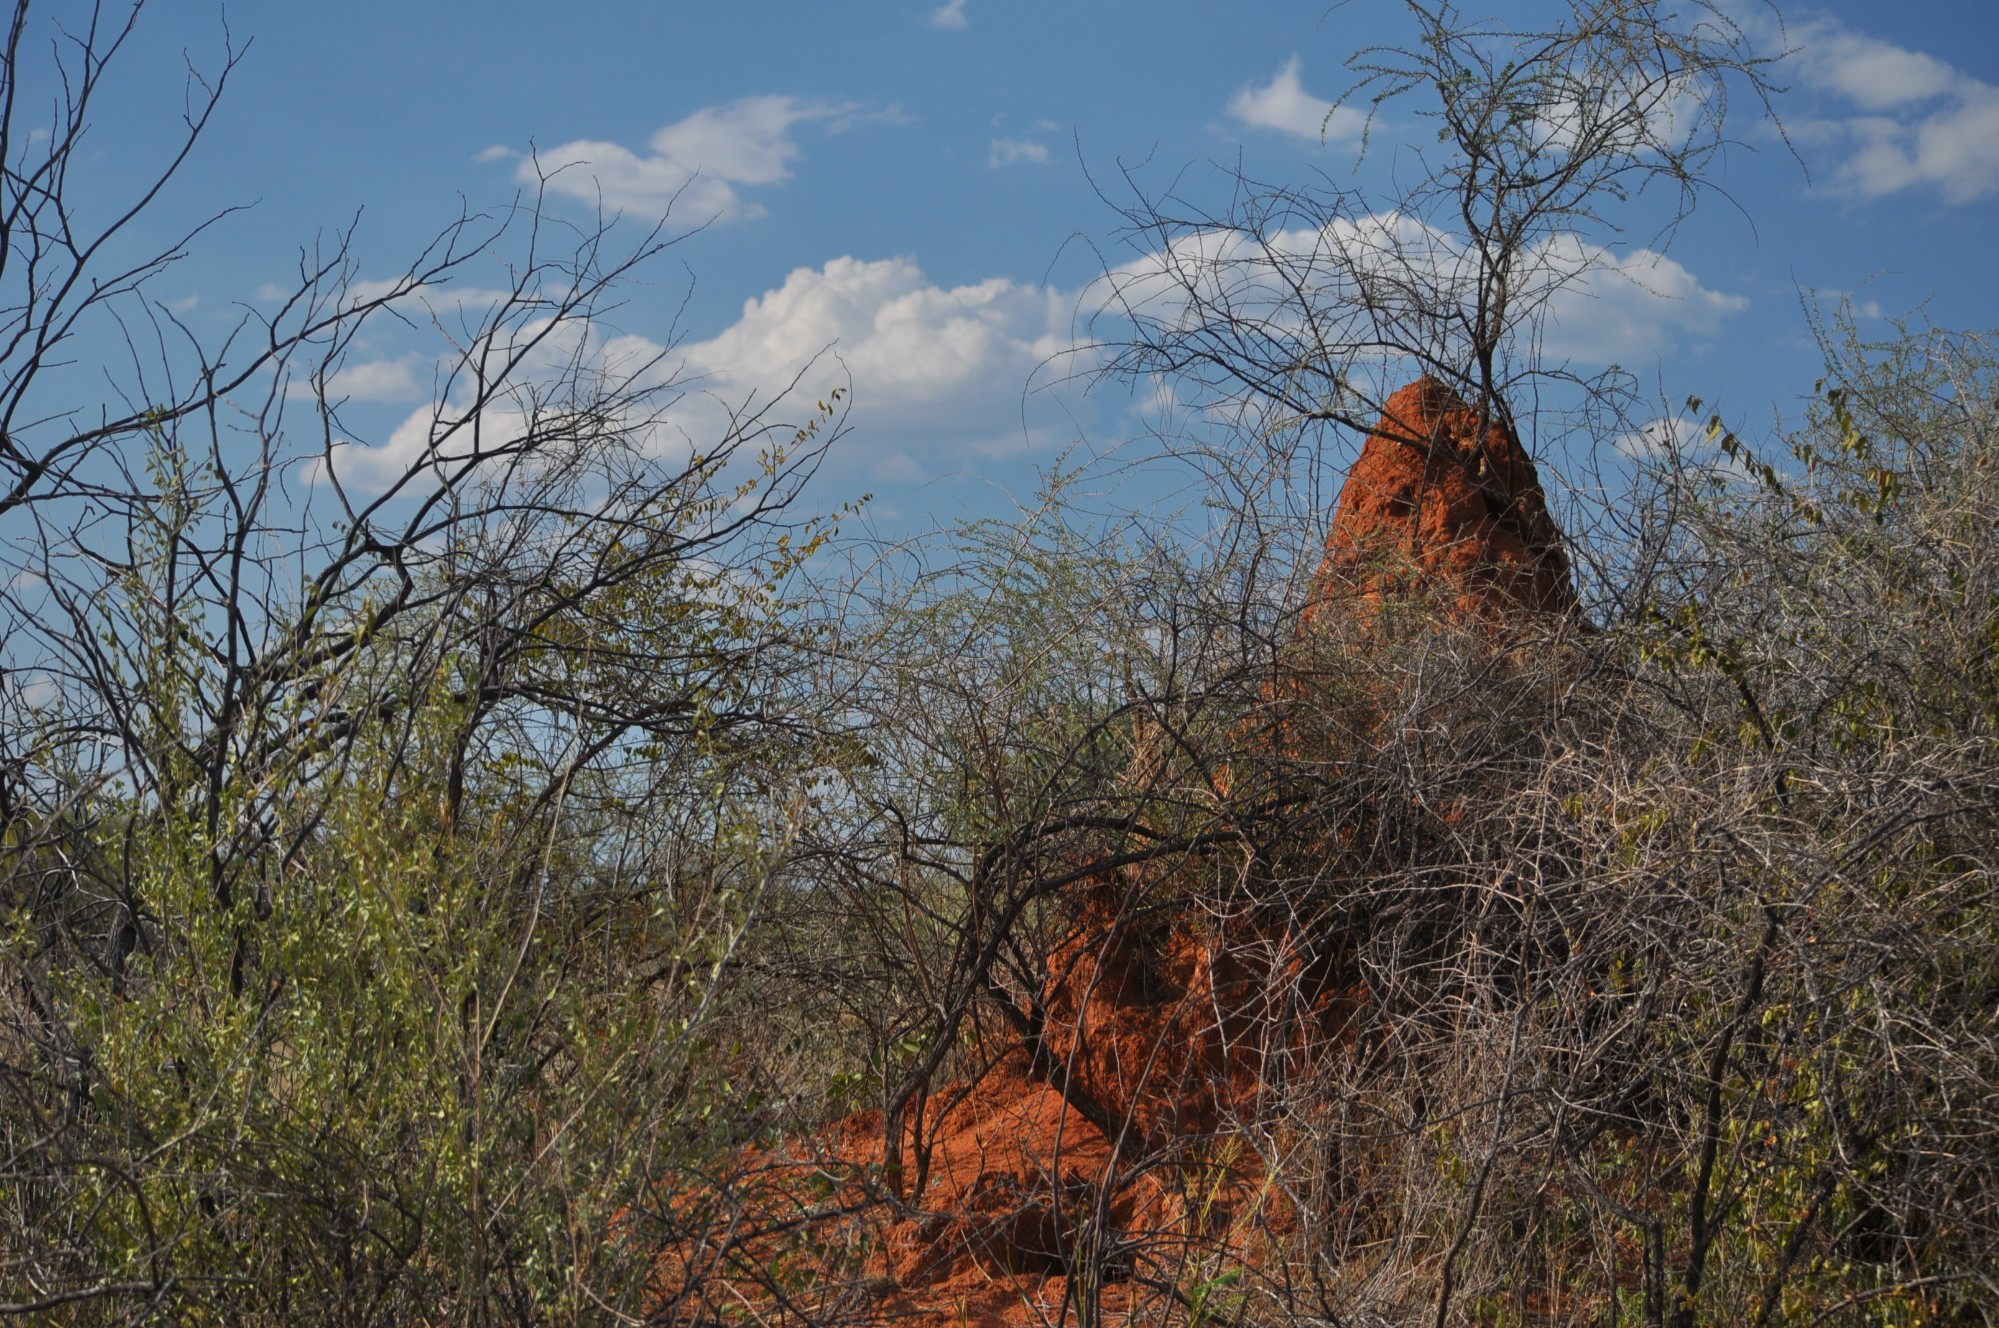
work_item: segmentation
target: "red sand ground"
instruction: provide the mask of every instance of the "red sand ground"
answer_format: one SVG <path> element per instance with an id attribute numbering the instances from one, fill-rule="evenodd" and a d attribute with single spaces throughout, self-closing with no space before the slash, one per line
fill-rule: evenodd
<path id="1" fill-rule="evenodd" d="M 825 1266 L 820 1291 L 843 1269 L 851 1289 L 837 1312 L 855 1320 L 1011 1328 L 1066 1321 L 1078 1296 L 1094 1293 L 1108 1320 L 1175 1317 L 1170 1290 L 1199 1280 L 1188 1258 L 1253 1258 L 1252 1235 L 1284 1229 L 1284 1204 L 1262 1184 L 1266 1168 L 1229 1123 L 1252 1118 L 1275 1080 L 1350 1049 L 1368 998 L 1365 987 L 1341 981 L 1328 959 L 1307 961 L 1307 938 L 1277 932 L 1216 944 L 1212 929 L 1185 918 L 1145 934 L 1133 902 L 1159 885 L 1130 874 L 1089 888 L 1049 966 L 1040 1061 L 1018 1040 L 1001 1047 L 986 1073 L 933 1090 L 920 1128 L 928 1163 L 905 1147 L 903 1214 L 872 1222 L 853 1213 L 890 1175 L 878 1111 L 843 1120 L 787 1158 L 768 1157 L 752 1211 L 783 1233 L 741 1246 L 769 1272 L 800 1246 Z M 1427 591 L 1447 614 L 1493 619 L 1575 607 L 1567 563 L 1531 462 L 1510 430 L 1480 417 L 1428 376 L 1394 393 L 1342 489 L 1307 622 L 1335 611 L 1369 614 L 1398 593 Z M 745 1319 L 786 1320 L 804 1312 L 755 1278 L 728 1287 Z M 691 1284 L 701 1250 L 675 1249 L 662 1260 L 662 1291 Z M 1070 1282 L 1078 1267 L 1090 1269 L 1087 1286 Z M 819 1274 L 803 1265 L 801 1291 Z"/>

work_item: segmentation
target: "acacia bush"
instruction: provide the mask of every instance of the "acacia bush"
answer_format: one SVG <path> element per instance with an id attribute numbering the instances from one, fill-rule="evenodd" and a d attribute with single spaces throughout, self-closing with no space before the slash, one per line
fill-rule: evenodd
<path id="1" fill-rule="evenodd" d="M 149 285 L 204 228 L 147 252 L 130 232 L 202 137 L 241 52 L 190 78 L 182 137 L 157 170 L 86 189 L 85 130 L 143 10 L 97 5 L 84 25 L 17 4 L 0 59 L 8 158 L 0 167 L 0 433 L 0 653 L 0 1314 L 58 1323 L 500 1323 L 616 1320 L 645 1313 L 655 1253 L 640 1217 L 761 1125 L 769 1075 L 740 1046 L 765 1027 L 770 975 L 744 963 L 816 773 L 843 750 L 818 664 L 829 631 L 803 573 L 831 525 L 792 506 L 841 423 L 840 393 L 789 416 L 782 396 L 723 416 L 698 444 L 678 445 L 680 387 L 658 357 L 634 362 L 606 349 L 616 291 L 674 242 L 667 232 L 549 216 L 533 192 L 489 214 L 462 214 L 386 283 L 362 283 L 350 234 L 303 253 L 294 285 L 206 343 L 152 299 Z M 409 447 L 372 453 L 337 384 L 350 353 L 379 324 L 428 307 L 443 338 L 433 400 Z M 506 278 L 497 293 L 458 306 L 451 288 L 469 264 L 491 259 Z"/>

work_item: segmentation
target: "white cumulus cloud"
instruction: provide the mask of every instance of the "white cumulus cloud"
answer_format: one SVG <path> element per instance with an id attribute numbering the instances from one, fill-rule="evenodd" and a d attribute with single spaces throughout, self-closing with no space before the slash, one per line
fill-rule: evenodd
<path id="1" fill-rule="evenodd" d="M 331 399 L 361 402 L 400 402 L 420 399 L 426 394 L 427 388 L 417 380 L 417 362 L 407 358 L 352 363 L 344 366 L 327 381 L 327 394 Z"/>
<path id="2" fill-rule="evenodd" d="M 1300 59 L 1294 55 L 1269 82 L 1243 87 L 1229 103 L 1228 112 L 1235 119 L 1251 127 L 1271 129 L 1318 142 L 1358 142 L 1367 120 L 1361 112 L 1334 104 L 1305 90 L 1300 79 Z"/>
<path id="3" fill-rule="evenodd" d="M 655 453 L 712 449 L 746 408 L 753 414 L 778 402 L 764 420 L 802 423 L 835 388 L 848 390 L 849 429 L 826 461 L 851 484 L 907 483 L 1057 447 L 1075 431 L 1067 403 L 1043 407 L 1036 386 L 1054 384 L 1078 368 L 1072 292 L 998 276 L 962 285 L 939 285 L 909 256 L 872 260 L 848 256 L 791 271 L 780 284 L 745 301 L 737 318 L 710 337 L 670 346 L 579 320 L 558 326 L 532 321 L 509 333 L 518 342 L 538 341 L 524 368 L 523 382 L 560 380 L 579 371 L 665 388 L 660 416 L 646 424 L 645 445 Z M 434 458 L 448 467 L 470 447 L 469 412 L 464 404 L 425 402 L 382 437 L 338 445 L 332 462 L 344 484 L 376 491 Z M 378 360 L 351 366 L 333 386 L 353 399 L 390 399 L 406 385 L 428 384 L 435 371 L 427 362 Z M 531 417 L 531 391 L 490 404 L 477 418 L 487 446 L 519 435 Z"/>
<path id="4" fill-rule="evenodd" d="M 1827 96 L 1850 103 L 1857 114 L 1794 121 L 1797 136 L 1841 154 L 1831 184 L 1841 192 L 1872 199 L 1919 187 L 1934 190 L 1952 205 L 1973 202 L 1999 194 L 1999 89 L 1936 57 L 1865 34 L 1832 17 L 1820 16 L 1794 28 L 1791 64 L 1799 81 Z"/>
<path id="5" fill-rule="evenodd" d="M 1621 255 L 1567 234 L 1553 237 L 1537 248 L 1527 265 L 1533 280 L 1548 284 L 1542 330 L 1542 349 L 1549 356 L 1589 364 L 1632 363 L 1662 352 L 1672 330 L 1702 338 L 1718 333 L 1722 320 L 1749 307 L 1747 297 L 1711 290 L 1678 261 L 1642 248 Z"/>
<path id="6" fill-rule="evenodd" d="M 1371 355 L 1388 342 L 1447 356 L 1457 353 L 1460 323 L 1449 315 L 1476 303 L 1477 258 L 1464 239 L 1403 213 L 1386 212 L 1261 235 L 1221 228 L 1183 234 L 1170 247 L 1126 264 L 1085 294 L 1084 308 L 1113 316 L 1135 315 L 1168 335 L 1202 336 L 1201 327 L 1233 324 L 1238 334 L 1292 345 L 1297 354 Z M 1710 289 L 1679 262 L 1644 249 L 1619 253 L 1566 233 L 1547 238 L 1519 256 L 1511 285 L 1515 315 L 1548 359 L 1594 365 L 1629 363 L 1661 353 L 1677 334 L 1712 336 L 1726 317 L 1748 307 L 1747 298 Z"/>
<path id="7" fill-rule="evenodd" d="M 1743 458 L 1730 455 L 1721 443 L 1719 435 L 1684 415 L 1655 418 L 1636 430 L 1613 439 L 1612 446 L 1618 453 L 1644 466 L 1687 468 L 1738 484 L 1749 484 L 1753 477 Z"/>
<path id="8" fill-rule="evenodd" d="M 550 384 L 601 382 L 643 394 L 668 382 L 674 363 L 668 348 L 641 335 L 621 333 L 579 317 L 570 319 L 536 318 L 509 325 L 472 347 L 466 358 L 476 358 L 490 347 L 493 361 L 519 358 L 511 389 L 499 391 L 483 402 L 425 399 L 381 440 L 341 439 L 334 444 L 332 465 L 343 485 L 371 493 L 428 471 L 454 472 L 477 457 L 498 455 L 532 434 L 568 428 L 576 417 L 563 391 L 549 391 Z M 396 371 L 379 362 L 348 367 L 329 384 L 332 395 L 384 401 L 412 399 L 391 393 L 400 385 Z M 667 422 L 647 417 L 621 421 L 656 452 L 673 446 L 677 435 Z M 408 384 L 415 388 L 421 383 L 417 360 L 410 360 Z M 448 373 L 456 356 L 425 368 L 425 372 Z M 322 462 L 314 461 L 307 472 L 316 481 L 321 478 Z M 352 385 L 343 390 L 342 376 L 358 374 Z M 414 396 L 429 399 L 431 389 L 422 386 Z M 382 393 L 371 398 L 360 393 L 371 386 Z M 460 373 L 456 386 L 466 388 L 468 378 Z"/>
<path id="9" fill-rule="evenodd" d="M 519 159 L 515 178 L 530 186 L 545 177 L 551 190 L 620 211 L 660 218 L 673 209 L 695 221 L 762 216 L 762 207 L 741 197 L 742 188 L 772 185 L 788 177 L 799 148 L 791 133 L 796 125 L 848 117 L 856 109 L 852 104 L 807 100 L 782 95 L 760 95 L 697 111 L 654 132 L 643 152 L 609 141 L 578 139 Z"/>
<path id="10" fill-rule="evenodd" d="M 849 256 L 790 272 L 782 286 L 746 301 L 740 320 L 716 337 L 684 348 L 689 366 L 722 382 L 747 386 L 803 368 L 830 348 L 864 394 L 886 408 L 904 409 L 986 393 L 996 381 L 1016 395 L 1029 368 L 1068 349 L 1068 305 L 1051 289 L 997 278 L 949 289 L 930 284 L 914 260 L 904 257 L 870 261 Z"/>
<path id="11" fill-rule="evenodd" d="M 798 400 L 821 400 L 832 388 L 852 385 L 852 447 L 866 455 L 834 461 L 860 460 L 876 480 L 905 480 L 959 465 L 968 450 L 986 456 L 1021 429 L 1022 397 L 1036 373 L 1059 372 L 1076 347 L 1070 331 L 1073 298 L 1051 288 L 998 277 L 952 288 L 933 284 L 911 257 L 869 260 L 849 256 L 792 271 L 781 285 L 745 302 L 740 319 L 713 338 L 682 347 L 686 369 L 721 401 L 740 400 L 753 391 L 765 397 L 796 379 Z"/>

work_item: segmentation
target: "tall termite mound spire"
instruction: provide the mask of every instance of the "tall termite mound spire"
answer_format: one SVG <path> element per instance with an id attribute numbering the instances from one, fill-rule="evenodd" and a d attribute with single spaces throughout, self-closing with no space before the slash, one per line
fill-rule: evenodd
<path id="1" fill-rule="evenodd" d="M 1331 686 L 1311 658 L 1314 636 L 1300 633 L 1267 688 L 1268 713 L 1224 733 L 1190 736 L 1195 762 L 1175 772 L 1141 733 L 1133 774 L 1109 795 L 1206 784 L 1217 802 L 1210 821 L 1192 819 L 1209 796 L 1140 795 L 1168 817 L 1155 826 L 1135 801 L 1128 819 L 1087 816 L 1104 825 L 1007 869 L 1044 872 L 1045 938 L 1020 928 L 1015 966 L 987 963 L 977 1036 L 953 1035 L 953 1071 L 912 1089 L 905 1108 L 863 1110 L 810 1138 L 747 1154 L 735 1200 L 752 1216 L 743 1229 L 783 1233 L 812 1223 L 821 1247 L 856 1256 L 861 1313 L 914 1328 L 1026 1328 L 1058 1321 L 1079 1302 L 1073 1275 L 1105 1322 L 1177 1322 L 1181 1282 L 1156 1276 L 1201 1252 L 1222 1267 L 1247 1267 L 1314 1218 L 1274 1177 L 1263 1141 L 1287 1138 L 1291 1086 L 1354 1065 L 1387 1027 L 1370 1021 L 1374 996 L 1343 931 L 1346 907 L 1305 888 L 1263 897 L 1237 883 L 1343 869 L 1360 821 L 1389 824 L 1367 773 L 1337 785 L 1338 814 L 1299 816 L 1330 772 L 1368 762 L 1387 739 L 1381 709 L 1345 675 Z M 1308 615 L 1361 627 L 1348 638 L 1356 659 L 1393 641 L 1371 628 L 1392 603 L 1498 625 L 1575 607 L 1569 567 L 1532 464 L 1512 432 L 1428 377 L 1395 392 L 1342 489 Z M 711 1253 L 692 1240 L 661 1254 L 661 1286 L 701 1286 Z M 749 1268 L 781 1267 L 789 1235 L 741 1237 Z M 727 1272 L 729 1290 L 747 1305 L 774 1306 L 771 1281 Z M 874 1177 L 893 1187 L 893 1206 L 868 1191 Z M 1255 776 L 1236 786 L 1233 761 Z"/>
<path id="2" fill-rule="evenodd" d="M 1568 561 L 1532 462 L 1505 421 L 1472 408 L 1440 380 L 1427 375 L 1393 393 L 1341 490 L 1308 618 L 1338 602 L 1378 607 L 1387 599 L 1419 594 L 1439 595 L 1452 613 L 1495 619 L 1530 613 L 1568 614 L 1577 604 Z"/>

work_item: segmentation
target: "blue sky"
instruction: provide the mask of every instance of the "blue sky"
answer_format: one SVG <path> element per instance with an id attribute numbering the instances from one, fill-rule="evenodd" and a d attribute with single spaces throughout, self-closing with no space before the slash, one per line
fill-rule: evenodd
<path id="1" fill-rule="evenodd" d="M 671 226 L 706 225 L 629 292 L 616 331 L 675 349 L 675 361 L 723 397 L 768 389 L 829 348 L 853 382 L 852 427 L 828 461 L 819 486 L 828 505 L 867 489 L 891 525 L 981 509 L 994 492 L 1023 492 L 1063 446 L 1106 449 L 1143 426 L 1128 393 L 1047 386 L 1077 338 L 1076 298 L 1109 261 L 1129 261 L 1112 203 L 1130 200 L 1123 174 L 1222 207 L 1234 165 L 1263 180 L 1355 179 L 1381 191 L 1410 161 L 1400 140 L 1421 132 L 1408 114 L 1392 115 L 1358 170 L 1352 141 L 1317 131 L 1352 51 L 1408 33 L 1389 0 L 1192 4 L 1011 0 L 846 4 L 737 0 L 578 3 L 238 0 L 226 7 L 227 32 L 248 50 L 213 128 L 151 222 L 154 235 L 221 205 L 244 204 L 154 289 L 197 329 L 217 328 L 296 267 L 298 249 L 358 214 L 361 275 L 386 274 L 460 207 L 504 204 L 528 177 L 530 151 L 565 170 L 551 205 L 584 216 L 599 197 L 634 221 L 654 221 L 678 190 Z M 1552 336 L 1580 358 L 1620 363 L 1669 400 L 1698 392 L 1755 437 L 1810 388 L 1817 366 L 1799 301 L 1850 292 L 1869 314 L 1924 313 L 1942 326 L 1989 326 L 1999 305 L 1999 7 L 1986 0 L 1927 0 L 1895 8 L 1846 2 L 1785 8 L 1784 115 L 1804 168 L 1753 118 L 1715 175 L 1734 203 L 1712 198 L 1648 274 L 1571 311 Z M 222 48 L 225 11 L 182 2 L 150 9 L 92 134 L 94 187 L 107 190 L 157 157 L 182 98 L 182 52 L 212 70 Z M 364 342 L 347 383 L 377 446 L 421 404 L 437 345 L 414 334 Z M 1745 10 L 1775 50 L 1768 9 Z"/>

